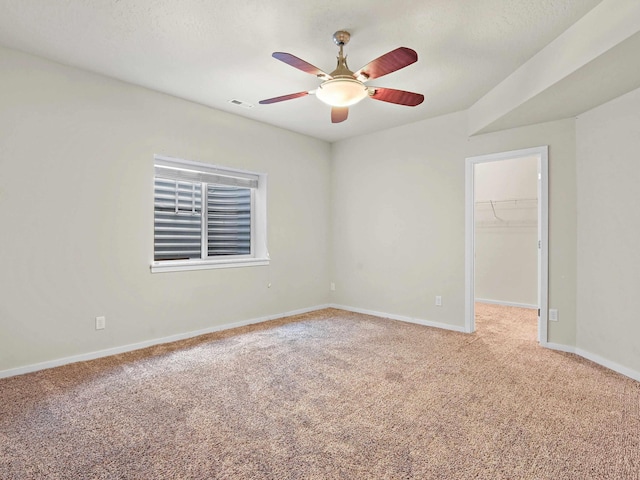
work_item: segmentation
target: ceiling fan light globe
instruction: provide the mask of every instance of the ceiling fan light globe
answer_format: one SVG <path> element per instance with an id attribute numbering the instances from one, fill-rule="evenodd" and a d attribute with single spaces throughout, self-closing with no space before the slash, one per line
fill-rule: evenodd
<path id="1" fill-rule="evenodd" d="M 368 95 L 368 88 L 361 82 L 352 78 L 335 78 L 322 83 L 316 91 L 316 96 L 323 102 L 331 106 L 338 107 L 345 107 L 353 105 L 359 102 Z"/>

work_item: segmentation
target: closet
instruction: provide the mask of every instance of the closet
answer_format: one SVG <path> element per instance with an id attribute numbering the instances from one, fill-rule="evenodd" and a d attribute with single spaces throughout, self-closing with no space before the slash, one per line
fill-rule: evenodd
<path id="1" fill-rule="evenodd" d="M 537 158 L 508 160 L 479 164 L 475 166 L 475 294 L 476 301 L 537 308 L 537 245 L 538 239 Z"/>

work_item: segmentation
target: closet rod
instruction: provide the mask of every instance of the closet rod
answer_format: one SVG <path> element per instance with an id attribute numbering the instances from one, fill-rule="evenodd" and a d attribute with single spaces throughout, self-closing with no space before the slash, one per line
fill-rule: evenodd
<path id="1" fill-rule="evenodd" d="M 493 205 L 505 203 L 532 202 L 537 202 L 538 198 L 520 198 L 518 199 L 493 200 L 480 201 L 476 201 L 475 204 L 478 205 Z"/>

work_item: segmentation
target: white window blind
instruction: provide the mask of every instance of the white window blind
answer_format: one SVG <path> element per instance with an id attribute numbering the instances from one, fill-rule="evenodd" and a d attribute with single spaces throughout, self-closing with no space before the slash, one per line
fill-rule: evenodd
<path id="1" fill-rule="evenodd" d="M 154 260 L 152 271 L 168 269 L 213 268 L 217 265 L 228 266 L 242 266 L 248 264 L 268 264 L 268 255 L 266 251 L 266 176 L 204 164 L 156 156 L 154 162 Z"/>
<path id="2" fill-rule="evenodd" d="M 154 192 L 154 257 L 155 261 L 201 258 L 202 230 L 202 184 L 156 177 Z"/>
<path id="3" fill-rule="evenodd" d="M 207 243 L 209 256 L 224 255 L 249 255 L 251 251 L 251 190 L 246 188 L 222 186 L 209 184 L 207 188 Z"/>

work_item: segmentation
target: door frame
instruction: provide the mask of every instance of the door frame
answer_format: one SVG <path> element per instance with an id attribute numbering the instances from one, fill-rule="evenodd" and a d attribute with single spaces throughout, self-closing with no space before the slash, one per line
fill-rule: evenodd
<path id="1" fill-rule="evenodd" d="M 532 148 L 468 157 L 465 161 L 465 332 L 472 334 L 475 330 L 475 209 L 475 171 L 474 166 L 478 164 L 503 160 L 536 157 L 538 162 L 538 306 L 539 310 L 538 321 L 538 340 L 541 346 L 547 346 L 548 340 L 548 197 L 548 146 L 541 146 Z"/>

